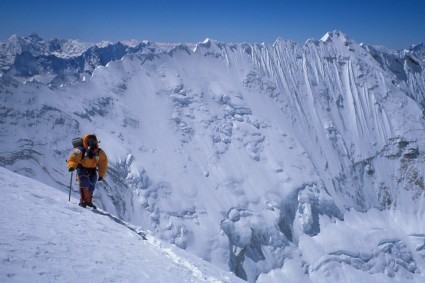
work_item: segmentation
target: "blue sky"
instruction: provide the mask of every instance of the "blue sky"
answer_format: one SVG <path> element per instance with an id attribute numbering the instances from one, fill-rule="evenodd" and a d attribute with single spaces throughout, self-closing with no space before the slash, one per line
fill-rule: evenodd
<path id="1" fill-rule="evenodd" d="M 44 38 L 69 38 L 95 42 L 103 40 L 115 41 L 129 39 L 146 40 L 165 42 L 201 42 L 207 37 L 227 42 L 272 43 L 279 37 L 292 40 L 301 44 L 310 38 L 320 39 L 327 31 L 340 30 L 346 33 L 357 42 L 381 45 L 391 48 L 406 48 L 413 44 L 425 42 L 425 0 L 294 0 L 290 1 L 282 0 L 168 0 L 135 1 L 121 0 L 114 1 L 108 0 L 0 0 L 0 40 L 8 39 L 13 33 L 22 36 L 35 32 Z"/>

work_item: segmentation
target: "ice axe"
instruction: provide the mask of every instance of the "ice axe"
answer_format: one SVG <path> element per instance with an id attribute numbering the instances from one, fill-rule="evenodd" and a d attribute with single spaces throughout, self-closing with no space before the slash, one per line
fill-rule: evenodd
<path id="1" fill-rule="evenodd" d="M 74 173 L 72 170 L 71 175 L 70 183 L 69 196 L 69 200 L 70 202 L 72 188 L 73 172 Z"/>

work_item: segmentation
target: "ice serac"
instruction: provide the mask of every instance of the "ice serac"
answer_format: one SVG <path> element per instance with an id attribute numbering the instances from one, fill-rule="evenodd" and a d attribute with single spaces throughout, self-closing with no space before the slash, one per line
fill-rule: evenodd
<path id="1" fill-rule="evenodd" d="M 92 48 L 68 60 L 81 60 L 81 66 L 90 66 L 90 79 L 83 81 L 84 68 L 72 68 L 73 81 L 60 80 L 62 87 L 55 87 L 39 78 L 49 73 L 38 55 L 21 53 L 15 57 L 28 56 L 31 67 L 38 72 L 38 77 L 16 71 L 20 65 L 12 65 L 2 71 L 1 81 L 0 165 L 66 190 L 68 180 L 63 160 L 69 155 L 71 138 L 87 132 L 97 132 L 109 157 L 111 167 L 107 181 L 99 186 L 96 199 L 100 206 L 127 221 L 154 231 L 160 237 L 252 282 L 282 282 L 282 278 L 318 282 L 327 278 L 337 281 L 344 275 L 347 280 L 361 277 L 367 281 L 384 282 L 411 279 L 421 282 L 425 273 L 424 241 L 425 225 L 419 225 L 424 214 L 424 161 L 425 61 L 423 44 L 398 51 L 358 43 L 341 31 L 328 32 L 321 40 L 308 40 L 303 46 L 280 38 L 273 44 L 231 44 L 208 39 L 192 48 L 180 44 L 169 50 L 159 50 L 153 42 L 136 51 L 124 43 Z M 59 64 L 52 75 L 69 72 L 68 64 Z M 357 227 L 362 233 L 348 232 L 349 227 Z"/>

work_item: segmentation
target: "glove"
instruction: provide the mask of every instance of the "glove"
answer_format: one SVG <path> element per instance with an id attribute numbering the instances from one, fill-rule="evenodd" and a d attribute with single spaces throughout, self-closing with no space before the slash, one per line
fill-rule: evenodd
<path id="1" fill-rule="evenodd" d="M 103 177 L 99 177 L 98 180 L 98 181 L 102 181 L 103 179 Z"/>
<path id="2" fill-rule="evenodd" d="M 68 172 L 73 172 L 75 169 L 76 168 L 70 167 L 69 166 Z"/>

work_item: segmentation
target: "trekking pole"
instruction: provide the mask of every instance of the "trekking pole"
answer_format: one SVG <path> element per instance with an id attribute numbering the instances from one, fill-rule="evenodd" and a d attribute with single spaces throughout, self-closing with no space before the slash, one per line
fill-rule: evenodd
<path id="1" fill-rule="evenodd" d="M 70 188 L 69 193 L 69 202 L 71 197 L 72 184 L 73 176 L 73 172 L 71 172 Z"/>

